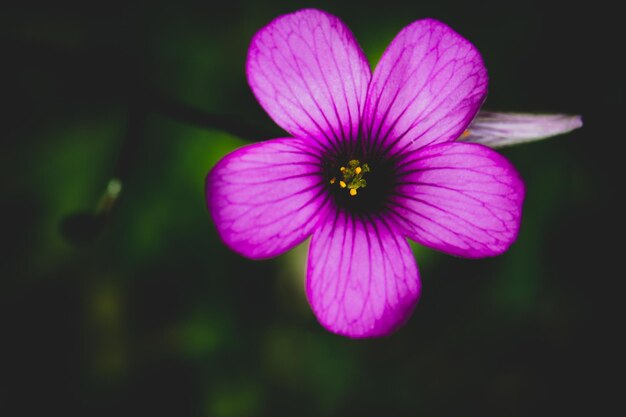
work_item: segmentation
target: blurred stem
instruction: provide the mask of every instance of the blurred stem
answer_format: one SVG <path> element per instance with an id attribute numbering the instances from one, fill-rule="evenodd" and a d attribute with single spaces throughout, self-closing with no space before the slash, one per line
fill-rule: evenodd
<path id="1" fill-rule="evenodd" d="M 112 179 L 107 188 L 107 193 L 113 190 L 116 197 L 120 193 L 123 182 L 130 176 L 141 147 L 141 140 L 148 113 L 157 113 L 178 121 L 206 128 L 223 131 L 250 141 L 259 141 L 276 137 L 276 135 L 256 126 L 251 125 L 234 118 L 222 115 L 218 115 L 194 108 L 186 104 L 177 101 L 157 91 L 139 87 L 129 98 L 129 109 L 127 129 L 119 155 Z"/>
<path id="2" fill-rule="evenodd" d="M 244 122 L 240 118 L 236 118 L 222 115 L 218 115 L 194 108 L 186 104 L 174 100 L 156 91 L 145 91 L 144 96 L 146 107 L 150 110 L 175 120 L 202 127 L 223 131 L 244 139 L 255 142 L 275 138 L 276 134 Z"/>
<path id="3" fill-rule="evenodd" d="M 126 131 L 118 157 L 116 165 L 113 172 L 113 177 L 117 179 L 120 183 L 120 187 L 123 182 L 130 176 L 131 172 L 139 153 L 140 145 L 145 125 L 147 110 L 143 104 L 144 100 L 138 92 L 129 97 L 127 126 Z"/>
<path id="4" fill-rule="evenodd" d="M 113 172 L 95 210 L 91 212 L 74 213 L 64 218 L 61 224 L 62 232 L 68 240 L 77 245 L 90 244 L 102 232 L 108 221 L 123 188 L 123 184 L 131 177 L 141 150 L 143 134 L 148 114 L 157 113 L 177 121 L 206 128 L 223 131 L 247 140 L 256 141 L 270 139 L 276 135 L 255 126 L 250 125 L 232 117 L 214 114 L 200 110 L 170 98 L 159 92 L 139 87 L 133 90 L 128 97 L 128 112 L 127 127 Z"/>

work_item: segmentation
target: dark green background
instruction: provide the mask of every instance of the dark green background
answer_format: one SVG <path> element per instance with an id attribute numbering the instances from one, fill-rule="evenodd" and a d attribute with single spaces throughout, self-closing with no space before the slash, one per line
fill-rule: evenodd
<path id="1" fill-rule="evenodd" d="M 157 2 L 21 2 L 0 12 L 2 101 L 1 189 L 0 340 L 0 416 L 71 415 L 96 416 L 457 416 L 462 415 L 527 416 L 601 412 L 615 402 L 620 389 L 611 379 L 619 376 L 617 335 L 623 332 L 618 286 L 623 277 L 620 257 L 623 247 L 620 196 L 624 191 L 620 145 L 624 140 L 624 73 L 616 58 L 623 53 L 623 35 L 614 12 L 594 2 L 578 7 L 575 2 L 422 1 L 404 2 L 287 1 Z M 311 5 L 338 15 L 351 27 L 373 65 L 396 33 L 412 21 L 426 17 L 439 18 L 471 41 L 481 51 L 491 78 L 486 110 L 583 114 L 583 129 L 545 141 L 501 150 L 516 165 L 528 188 L 519 239 L 505 255 L 480 261 L 456 258 L 414 246 L 423 282 L 423 296 L 409 322 L 391 337 L 357 342 L 330 334 L 318 325 L 304 298 L 302 287 L 305 247 L 271 260 L 255 262 L 238 257 L 221 243 L 204 207 L 203 176 L 222 155 L 249 141 L 281 133 L 256 102 L 245 80 L 244 65 L 250 37 L 275 16 Z M 71 244 L 91 237 L 72 215 L 94 209 L 120 158 L 125 179 L 120 201 L 92 243 Z M 199 111 L 164 104 L 145 91 L 155 92 Z"/>

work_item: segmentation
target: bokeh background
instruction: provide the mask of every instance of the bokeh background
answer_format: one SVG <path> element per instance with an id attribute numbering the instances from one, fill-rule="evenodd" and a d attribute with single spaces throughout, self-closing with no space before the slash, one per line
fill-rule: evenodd
<path id="1" fill-rule="evenodd" d="M 49 2 L 24 0 L 0 12 L 2 101 L 0 256 L 0 416 L 76 415 L 87 416 L 430 416 L 487 415 L 508 416 L 598 414 L 616 404 L 622 389 L 611 380 L 624 377 L 618 369 L 618 336 L 624 331 L 618 285 L 624 276 L 619 263 L 624 244 L 619 200 L 624 191 L 620 145 L 624 136 L 624 73 L 616 58 L 624 49 L 616 14 L 597 3 L 530 1 L 521 2 L 448 0 L 400 2 L 388 1 L 165 1 Z M 252 34 L 276 16 L 305 7 L 319 7 L 339 16 L 351 27 L 373 66 L 397 31 L 421 17 L 438 17 L 474 43 L 481 52 L 490 74 L 490 92 L 484 107 L 489 110 L 582 114 L 586 126 L 570 134 L 501 151 L 515 164 L 528 186 L 520 238 L 504 256 L 480 260 L 458 259 L 414 245 L 423 283 L 423 296 L 408 324 L 384 339 L 355 341 L 330 334 L 318 325 L 307 304 L 302 287 L 306 244 L 276 259 L 256 262 L 241 258 L 222 245 L 204 205 L 203 178 L 221 156 L 243 144 L 281 134 L 258 104 L 248 87 L 243 67 Z M 113 207 L 101 197 L 113 175 L 123 177 L 122 193 Z"/>

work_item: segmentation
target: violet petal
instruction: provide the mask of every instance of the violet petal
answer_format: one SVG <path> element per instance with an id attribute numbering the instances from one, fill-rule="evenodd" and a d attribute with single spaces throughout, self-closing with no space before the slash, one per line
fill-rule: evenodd
<path id="1" fill-rule="evenodd" d="M 409 238 L 421 244 L 450 254 L 474 258 L 502 254 L 516 239 L 520 225 L 522 205 L 525 192 L 521 179 L 511 164 L 503 157 L 494 151 L 482 145 L 462 143 L 447 143 L 421 149 L 399 165 L 400 174 L 391 199 L 390 212 Z"/>
<path id="2" fill-rule="evenodd" d="M 208 173 L 206 184 L 207 205 L 220 235 L 226 244 L 241 255 L 256 259 L 275 256 L 289 250 L 310 235 L 327 198 L 319 172 L 319 156 L 311 152 L 303 139 L 283 138 L 245 146 L 227 155 Z"/>
<path id="3" fill-rule="evenodd" d="M 391 43 L 383 55 L 374 72 L 368 92 L 364 116 L 364 136 L 371 141 L 370 148 L 397 153 L 407 149 L 417 149 L 427 145 L 455 140 L 468 126 L 484 100 L 487 90 L 487 73 L 480 55 L 473 45 L 446 25 L 433 19 L 425 19 L 413 23 L 402 30 Z"/>
<path id="4" fill-rule="evenodd" d="M 354 338 L 374 337 L 389 334 L 406 321 L 416 304 L 421 289 L 416 263 L 408 242 L 402 236 L 391 221 L 381 218 L 360 218 L 338 211 L 329 211 L 326 219 L 322 221 L 312 236 L 309 252 L 306 289 L 308 299 L 320 323 L 332 332 Z"/>
<path id="5" fill-rule="evenodd" d="M 340 19 L 325 12 L 313 9 L 307 9 L 278 17 L 255 35 L 249 49 L 247 61 L 247 74 L 249 83 L 259 102 L 276 123 L 294 136 L 314 140 L 329 148 L 342 146 L 343 140 L 352 140 L 357 137 L 361 114 L 371 73 L 368 62 L 352 33 Z"/>

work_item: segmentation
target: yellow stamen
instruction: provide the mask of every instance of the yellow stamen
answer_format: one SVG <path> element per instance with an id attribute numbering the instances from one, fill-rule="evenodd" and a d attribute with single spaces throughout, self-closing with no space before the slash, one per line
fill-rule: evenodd
<path id="1" fill-rule="evenodd" d="M 353 159 L 348 162 L 346 166 L 339 166 L 340 175 L 333 177 L 329 180 L 330 184 L 338 183 L 340 188 L 349 190 L 349 195 L 355 197 L 358 193 L 357 189 L 366 187 L 367 183 L 365 178 L 363 178 L 366 173 L 370 172 L 370 166 L 366 163 L 361 164 L 359 160 Z"/>
<path id="2" fill-rule="evenodd" d="M 461 138 L 462 139 L 464 139 L 468 137 L 469 135 L 470 137 L 470 130 L 468 130 L 470 129 L 466 130 L 462 133 Z"/>

